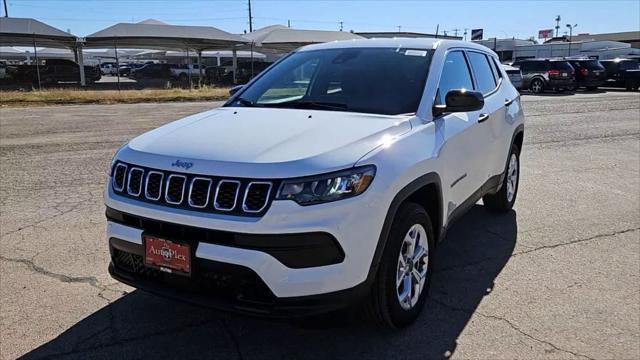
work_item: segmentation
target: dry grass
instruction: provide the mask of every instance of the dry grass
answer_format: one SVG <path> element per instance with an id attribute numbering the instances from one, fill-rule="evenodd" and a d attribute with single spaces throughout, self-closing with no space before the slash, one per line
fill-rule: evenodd
<path id="1" fill-rule="evenodd" d="M 229 92 L 229 88 L 216 88 L 205 87 L 193 90 L 183 89 L 132 90 L 89 90 L 67 89 L 53 89 L 41 91 L 0 91 L 0 106 L 36 106 L 60 104 L 60 105 L 73 104 L 106 104 L 129 103 L 156 102 L 183 101 L 214 100 L 227 100 Z"/>

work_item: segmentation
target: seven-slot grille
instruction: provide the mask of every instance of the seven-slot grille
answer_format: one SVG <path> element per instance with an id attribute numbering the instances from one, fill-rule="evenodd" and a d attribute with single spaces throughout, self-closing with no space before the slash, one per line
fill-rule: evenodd
<path id="1" fill-rule="evenodd" d="M 168 206 L 208 212 L 250 216 L 260 216 L 264 214 L 273 198 L 274 183 L 270 181 L 263 181 L 244 179 L 232 179 L 209 176 L 185 174 L 146 168 L 119 162 L 112 168 L 112 187 L 115 192 L 121 195 L 138 199 L 143 201 L 162 204 Z"/>

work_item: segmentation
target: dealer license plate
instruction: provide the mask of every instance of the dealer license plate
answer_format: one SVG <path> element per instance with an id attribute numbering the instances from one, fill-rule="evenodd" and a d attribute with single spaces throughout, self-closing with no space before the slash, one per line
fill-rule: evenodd
<path id="1" fill-rule="evenodd" d="M 183 244 L 149 235 L 143 235 L 143 241 L 145 249 L 144 258 L 145 265 L 158 268 L 162 271 L 170 273 L 175 273 L 190 274 L 191 270 L 191 257 L 190 248 L 188 244 Z"/>

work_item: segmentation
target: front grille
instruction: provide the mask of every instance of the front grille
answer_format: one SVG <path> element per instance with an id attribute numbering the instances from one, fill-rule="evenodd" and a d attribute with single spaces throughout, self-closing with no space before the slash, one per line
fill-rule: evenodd
<path id="1" fill-rule="evenodd" d="M 275 195 L 272 189 L 277 188 L 277 183 L 273 181 L 253 181 L 249 179 L 240 179 L 224 178 L 213 176 L 186 174 L 160 170 L 119 162 L 114 165 L 112 172 L 112 188 L 117 194 L 143 201 L 161 204 L 167 206 L 207 212 L 220 213 L 254 217 L 264 215 Z"/>
<path id="2" fill-rule="evenodd" d="M 226 211 L 230 211 L 234 209 L 236 204 L 239 190 L 240 186 L 240 182 L 236 181 L 224 180 L 220 181 L 216 190 L 216 194 L 215 198 L 214 207 L 218 210 Z"/>
<path id="3" fill-rule="evenodd" d="M 260 212 L 266 204 L 268 197 L 269 197 L 272 185 L 270 182 L 253 182 L 248 185 L 244 195 L 243 206 L 243 210 L 247 212 Z"/>
<path id="4" fill-rule="evenodd" d="M 210 192 L 212 180 L 207 178 L 194 178 L 191 182 L 189 193 L 189 205 L 194 207 L 203 208 L 207 206 L 209 199 Z"/>
<path id="5" fill-rule="evenodd" d="M 174 174 L 168 176 L 165 193 L 165 199 L 168 203 L 177 205 L 181 204 L 184 199 L 184 195 L 186 180 L 186 176 Z"/>
<path id="6" fill-rule="evenodd" d="M 156 171 L 151 171 L 148 175 L 146 180 L 145 191 L 145 198 L 156 201 L 160 199 L 161 196 L 162 182 L 164 174 Z"/>
<path id="7" fill-rule="evenodd" d="M 142 189 L 142 179 L 144 175 L 144 171 L 139 168 L 133 168 L 129 171 L 128 180 L 127 191 L 129 195 L 140 196 Z"/>
<path id="8" fill-rule="evenodd" d="M 124 188 L 125 180 L 127 172 L 127 165 L 120 163 L 114 167 L 113 174 L 113 186 L 114 190 L 118 191 L 122 191 Z"/>

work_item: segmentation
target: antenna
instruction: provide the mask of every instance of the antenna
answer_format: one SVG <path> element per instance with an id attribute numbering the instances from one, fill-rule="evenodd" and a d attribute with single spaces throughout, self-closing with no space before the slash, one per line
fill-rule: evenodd
<path id="1" fill-rule="evenodd" d="M 555 37 L 558 37 L 558 34 L 560 27 L 561 16 L 559 15 L 557 15 L 555 19 L 556 23 L 555 30 L 556 28 L 556 33 Z"/>

